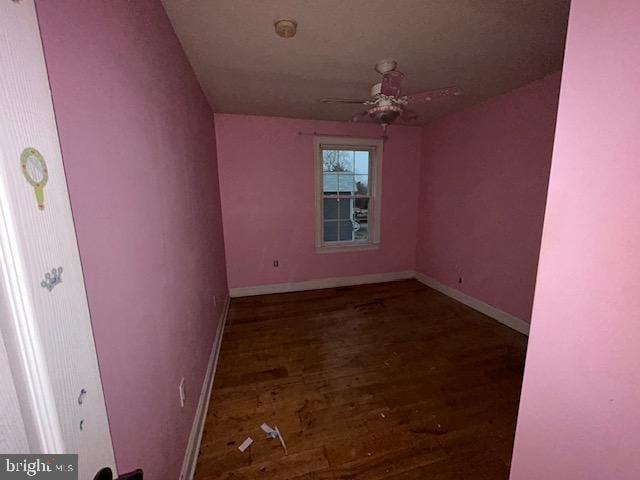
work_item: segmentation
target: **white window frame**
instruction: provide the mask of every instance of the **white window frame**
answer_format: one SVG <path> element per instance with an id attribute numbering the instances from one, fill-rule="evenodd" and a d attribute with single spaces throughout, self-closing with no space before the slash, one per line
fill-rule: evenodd
<path id="1" fill-rule="evenodd" d="M 328 253 L 370 250 L 379 248 L 380 242 L 382 178 L 383 139 L 376 139 L 343 137 L 315 136 L 314 141 L 315 200 L 316 220 L 315 245 L 317 253 Z M 369 177 L 369 199 L 368 240 L 325 242 L 323 234 L 323 164 L 322 149 L 341 150 L 351 150 L 364 149 L 370 151 Z"/>

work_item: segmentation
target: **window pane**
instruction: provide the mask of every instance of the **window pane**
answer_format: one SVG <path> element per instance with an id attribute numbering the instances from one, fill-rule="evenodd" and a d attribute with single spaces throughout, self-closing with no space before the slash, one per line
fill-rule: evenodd
<path id="1" fill-rule="evenodd" d="M 341 150 L 343 151 L 339 151 L 338 160 L 338 164 L 339 171 L 346 172 L 354 172 L 354 151 L 347 151 Z"/>
<path id="2" fill-rule="evenodd" d="M 328 172 L 354 172 L 354 151 L 350 150 L 322 150 L 323 164 L 323 171 Z"/>
<path id="3" fill-rule="evenodd" d="M 355 175 L 355 191 L 357 195 L 369 195 L 368 180 L 368 175 Z"/>
<path id="4" fill-rule="evenodd" d="M 322 150 L 323 164 L 323 171 L 327 172 L 330 171 L 334 171 L 333 168 L 337 160 L 338 156 L 338 151 L 334 150 Z"/>
<path id="5" fill-rule="evenodd" d="M 327 173 L 325 172 L 323 175 L 323 192 L 327 194 L 332 194 L 336 195 L 338 191 L 338 178 L 339 174 L 335 172 Z"/>
<path id="6" fill-rule="evenodd" d="M 351 206 L 352 200 L 350 199 L 339 199 L 339 216 L 338 218 L 342 220 L 346 220 L 350 219 L 352 214 L 352 210 Z"/>
<path id="7" fill-rule="evenodd" d="M 324 242 L 338 241 L 338 222 L 324 222 Z"/>
<path id="8" fill-rule="evenodd" d="M 357 224 L 354 229 L 354 240 L 368 240 L 368 224 L 369 214 L 368 210 L 369 202 L 369 198 L 356 198 L 354 202 L 353 221 Z"/>
<path id="9" fill-rule="evenodd" d="M 368 217 L 369 198 L 355 198 L 354 201 L 354 219 L 360 221 L 362 220 L 367 221 Z"/>
<path id="10" fill-rule="evenodd" d="M 353 238 L 353 226 L 351 220 L 343 221 L 342 220 L 338 223 L 340 224 L 339 237 L 339 241 L 351 241 Z"/>
<path id="11" fill-rule="evenodd" d="M 325 220 L 334 219 L 338 219 L 338 211 L 339 205 L 337 199 L 327 199 L 323 199 L 324 218 Z"/>
<path id="12" fill-rule="evenodd" d="M 357 174 L 369 174 L 369 151 L 355 151 L 355 168 L 354 172 Z"/>
<path id="13" fill-rule="evenodd" d="M 338 181 L 338 189 L 340 195 L 353 195 L 355 191 L 354 176 L 353 174 L 344 173 L 340 173 Z"/>
<path id="14" fill-rule="evenodd" d="M 353 236 L 353 240 L 359 241 L 368 240 L 368 224 L 360 222 L 355 222 Z"/>

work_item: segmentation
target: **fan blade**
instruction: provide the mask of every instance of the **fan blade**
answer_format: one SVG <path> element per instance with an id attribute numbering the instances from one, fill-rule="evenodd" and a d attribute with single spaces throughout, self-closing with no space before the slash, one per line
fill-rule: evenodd
<path id="1" fill-rule="evenodd" d="M 401 85 L 402 79 L 404 78 L 404 74 L 398 71 L 389 71 L 383 75 L 382 83 L 381 92 L 384 95 L 396 97 L 400 97 Z"/>
<path id="2" fill-rule="evenodd" d="M 318 100 L 319 102 L 324 103 L 330 103 L 351 104 L 362 104 L 369 100 L 367 99 L 349 99 L 329 98 L 323 98 Z"/>
<path id="3" fill-rule="evenodd" d="M 433 100 L 445 97 L 454 96 L 460 96 L 462 93 L 462 89 L 457 86 L 452 86 L 445 88 L 413 94 L 408 96 L 408 101 L 411 103 L 427 103 Z"/>

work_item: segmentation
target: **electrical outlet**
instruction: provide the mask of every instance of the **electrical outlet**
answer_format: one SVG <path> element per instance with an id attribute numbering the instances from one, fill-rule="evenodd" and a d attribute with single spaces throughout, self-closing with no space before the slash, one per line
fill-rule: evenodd
<path id="1" fill-rule="evenodd" d="M 275 268 L 279 267 L 279 261 L 276 259 L 274 259 L 273 263 L 273 267 Z"/>
<path id="2" fill-rule="evenodd" d="M 184 377 L 182 377 L 179 386 L 179 390 L 180 402 L 181 408 L 184 408 L 185 402 L 185 394 L 184 381 L 185 381 Z"/>

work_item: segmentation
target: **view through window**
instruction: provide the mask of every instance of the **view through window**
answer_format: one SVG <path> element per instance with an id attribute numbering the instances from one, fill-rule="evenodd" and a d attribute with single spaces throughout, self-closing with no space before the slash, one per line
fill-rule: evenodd
<path id="1" fill-rule="evenodd" d="M 322 148 L 322 237 L 324 243 L 339 242 L 360 242 L 365 243 L 369 241 L 369 227 L 371 195 L 369 178 L 371 169 L 371 150 L 350 150 Z"/>

